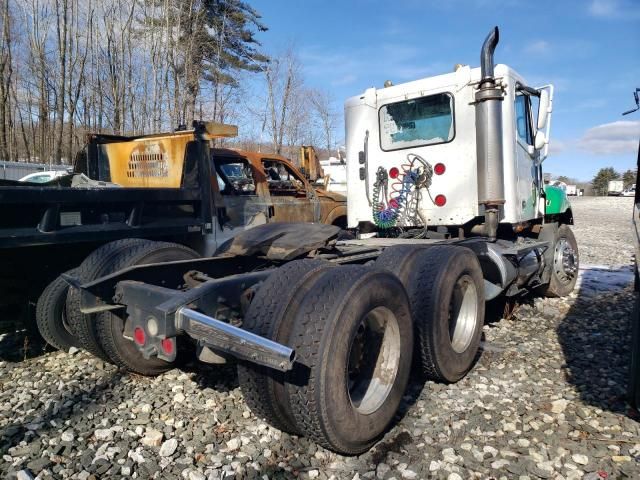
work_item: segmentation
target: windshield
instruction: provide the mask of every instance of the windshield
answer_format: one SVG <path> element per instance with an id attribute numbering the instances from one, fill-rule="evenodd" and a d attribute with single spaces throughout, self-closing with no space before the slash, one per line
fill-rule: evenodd
<path id="1" fill-rule="evenodd" d="M 386 151 L 448 142 L 452 140 L 454 135 L 453 120 L 453 97 L 449 94 L 443 93 L 394 103 L 383 106 L 379 112 L 381 148 Z"/>
<path id="2" fill-rule="evenodd" d="M 230 164 L 224 164 L 220 166 L 221 169 L 225 175 L 229 178 L 240 177 L 244 177 L 243 165 L 238 163 L 234 164 L 228 163 Z"/>

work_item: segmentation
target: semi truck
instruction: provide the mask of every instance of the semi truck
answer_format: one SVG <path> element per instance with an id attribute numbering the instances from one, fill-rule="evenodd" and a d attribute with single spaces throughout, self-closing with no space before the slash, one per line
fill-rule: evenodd
<path id="1" fill-rule="evenodd" d="M 194 129 L 132 137 L 91 134 L 85 147 L 77 159 L 74 172 L 56 177 L 43 184 L 37 179 L 21 181 L 0 180 L 0 197 L 3 207 L 0 231 L 0 307 L 18 311 L 5 316 L 22 322 L 3 322 L 4 331 L 25 324 L 41 334 L 53 347 L 65 350 L 77 344 L 67 326 L 66 298 L 67 285 L 58 275 L 76 267 L 104 245 L 114 241 L 125 250 L 135 243 L 155 241 L 168 242 L 173 246 L 163 258 L 175 254 L 179 258 L 211 255 L 216 248 L 241 230 L 272 222 L 325 222 L 346 228 L 346 197 L 313 186 L 293 163 L 279 155 L 211 147 L 211 139 L 237 135 L 237 127 L 207 122 L 195 122 Z"/>
<path id="2" fill-rule="evenodd" d="M 357 238 L 341 241 L 339 227 L 314 223 L 266 224 L 240 233 L 221 245 L 211 257 L 166 260 L 162 244 L 133 245 L 125 254 L 106 250 L 83 262 L 78 271 L 64 276 L 77 298 L 71 327 L 84 348 L 124 369 L 144 375 L 156 375 L 176 366 L 192 350 L 200 360 L 215 364 L 236 361 L 243 397 L 254 413 L 283 431 L 307 436 L 328 449 L 344 454 L 358 454 L 370 448 L 392 424 L 412 370 L 438 382 L 454 383 L 466 375 L 478 357 L 487 301 L 502 295 L 513 297 L 531 291 L 550 296 L 570 295 L 578 278 L 579 250 L 572 231 L 573 215 L 563 189 L 543 184 L 542 162 L 547 155 L 554 87 L 532 87 L 511 67 L 493 64 L 500 30 L 491 29 L 481 49 L 480 68 L 460 67 L 454 72 L 380 89 L 369 89 L 345 102 L 348 224 Z"/>

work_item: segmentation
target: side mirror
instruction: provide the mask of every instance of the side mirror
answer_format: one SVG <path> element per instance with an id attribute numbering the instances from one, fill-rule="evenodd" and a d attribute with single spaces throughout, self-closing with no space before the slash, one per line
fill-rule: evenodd
<path id="1" fill-rule="evenodd" d="M 537 122 L 537 130 L 542 130 L 546 127 L 550 111 L 550 99 L 549 90 L 545 88 L 540 90 L 539 104 Z"/>
<path id="2" fill-rule="evenodd" d="M 538 130 L 538 131 L 535 136 L 534 142 L 534 146 L 536 150 L 541 150 L 544 148 L 548 141 L 546 137 L 546 136 L 542 130 Z"/>

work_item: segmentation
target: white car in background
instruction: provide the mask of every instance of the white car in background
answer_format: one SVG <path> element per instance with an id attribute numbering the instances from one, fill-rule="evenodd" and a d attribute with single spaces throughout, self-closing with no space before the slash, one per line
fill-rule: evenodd
<path id="1" fill-rule="evenodd" d="M 627 197 L 635 197 L 636 186 L 631 186 L 621 192 L 620 196 Z"/>
<path id="2" fill-rule="evenodd" d="M 19 179 L 20 182 L 37 183 L 46 183 L 53 180 L 57 178 L 68 174 L 68 172 L 63 170 L 52 170 L 50 171 L 45 171 L 32 173 L 25 176 Z"/>

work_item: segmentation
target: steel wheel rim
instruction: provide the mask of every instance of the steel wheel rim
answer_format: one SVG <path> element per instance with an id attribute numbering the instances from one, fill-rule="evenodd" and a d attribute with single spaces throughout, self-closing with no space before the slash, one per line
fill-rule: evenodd
<path id="1" fill-rule="evenodd" d="M 554 253 L 554 270 L 557 277 L 560 282 L 566 285 L 571 283 L 577 275 L 578 267 L 578 262 L 576 253 L 566 238 L 560 238 L 556 243 Z"/>
<path id="2" fill-rule="evenodd" d="M 365 415 L 372 414 L 384 404 L 393 387 L 400 363 L 401 347 L 401 340 L 398 320 L 393 312 L 385 307 L 376 307 L 365 315 L 350 346 L 348 359 L 347 374 L 347 391 L 352 405 L 358 413 Z"/>
<path id="3" fill-rule="evenodd" d="M 461 353 L 467 350 L 472 341 L 476 329 L 478 313 L 478 297 L 476 285 L 472 277 L 468 275 L 463 275 L 457 280 L 453 290 L 450 304 L 449 317 L 449 334 L 452 348 L 457 353 Z"/>

